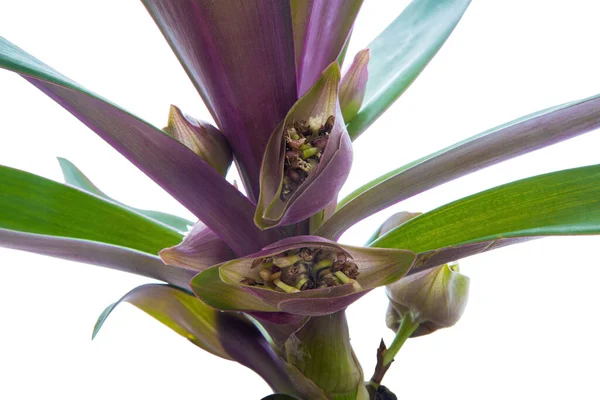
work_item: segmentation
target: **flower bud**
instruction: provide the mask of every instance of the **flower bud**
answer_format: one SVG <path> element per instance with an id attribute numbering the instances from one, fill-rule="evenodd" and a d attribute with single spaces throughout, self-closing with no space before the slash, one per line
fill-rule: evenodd
<path id="1" fill-rule="evenodd" d="M 260 186 L 260 194 L 254 219 L 257 226 L 262 229 L 297 223 L 312 216 L 325 208 L 336 199 L 339 191 L 349 173 L 352 160 L 352 149 L 350 140 L 344 124 L 338 99 L 340 73 L 338 64 L 334 62 L 323 73 L 321 77 L 309 91 L 299 99 L 272 134 L 266 148 L 261 169 Z"/>
<path id="2" fill-rule="evenodd" d="M 168 125 L 163 130 L 171 136 L 176 139 L 194 152 L 221 174 L 225 176 L 230 165 L 233 159 L 232 152 L 228 142 L 224 135 L 215 127 L 208 123 L 183 114 L 178 107 L 171 105 L 168 121 Z"/>
<path id="3" fill-rule="evenodd" d="M 375 248 L 364 248 L 342 245 L 317 236 L 296 236 L 279 241 L 254 254 L 239 259 L 228 261 L 206 270 L 196 276 L 191 283 L 192 288 L 199 298 L 211 306 L 222 310 L 271 313 L 280 312 L 305 316 L 316 316 L 334 313 L 343 309 L 373 288 L 388 285 L 400 279 L 410 270 L 416 258 L 416 253 L 407 250 Z"/>
<path id="4" fill-rule="evenodd" d="M 413 321 L 420 324 L 416 331 L 411 335 L 414 337 L 429 334 L 439 329 L 452 326 L 459 320 L 467 304 L 469 287 L 469 278 L 458 272 L 458 265 L 451 265 L 446 264 L 405 277 L 386 288 L 386 293 L 390 301 L 386 318 L 386 323 L 388 327 L 396 332 L 402 319 L 409 312 Z"/>

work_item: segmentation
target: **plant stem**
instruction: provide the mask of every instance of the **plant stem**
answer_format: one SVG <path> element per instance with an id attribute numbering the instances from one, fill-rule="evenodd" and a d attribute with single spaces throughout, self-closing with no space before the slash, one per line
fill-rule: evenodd
<path id="1" fill-rule="evenodd" d="M 383 358 L 383 365 L 388 366 L 394 359 L 394 358 L 405 342 L 419 326 L 419 323 L 414 320 L 410 312 L 409 312 L 404 315 L 401 321 L 399 328 L 393 341 L 389 347 L 385 352 Z"/>
<path id="2" fill-rule="evenodd" d="M 304 376 L 312 381 L 325 392 L 328 399 L 355 399 L 359 398 L 366 399 L 368 395 L 363 385 L 363 375 L 362 370 L 351 348 L 348 327 L 344 310 L 333 314 L 313 317 L 299 330 L 287 340 L 285 347 L 287 361 L 298 369 Z"/>
<path id="3" fill-rule="evenodd" d="M 386 349 L 385 343 L 381 340 L 380 345 L 377 351 L 377 362 L 374 373 L 367 386 L 372 398 L 376 398 L 375 394 L 380 388 L 381 381 L 394 360 L 394 358 L 407 339 L 418 328 L 419 323 L 415 321 L 411 314 L 412 313 L 407 313 L 402 319 L 393 341 L 389 348 Z"/>

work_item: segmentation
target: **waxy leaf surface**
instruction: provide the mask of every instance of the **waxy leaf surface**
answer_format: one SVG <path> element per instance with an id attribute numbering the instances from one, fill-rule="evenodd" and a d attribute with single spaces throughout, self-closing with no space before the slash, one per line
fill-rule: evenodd
<path id="1" fill-rule="evenodd" d="M 294 43 L 296 56 L 298 91 L 299 96 L 305 94 L 316 82 L 325 68 L 337 59 L 340 55 L 346 43 L 363 0 L 291 0 L 294 32 Z"/>
<path id="2" fill-rule="evenodd" d="M 197 274 L 197 270 L 190 268 L 178 266 L 165 265 L 160 258 L 154 255 L 131 249 L 103 243 L 73 238 L 36 234 L 0 228 L 0 246 L 12 249 L 26 251 L 67 260 L 100 266 L 135 274 L 166 282 L 178 287 L 189 290 L 189 282 Z"/>
<path id="3" fill-rule="evenodd" d="M 403 224 L 372 243 L 371 247 L 407 248 L 420 254 L 411 273 L 502 246 L 544 236 L 569 235 L 587 235 L 600 233 L 600 164 L 541 175 L 506 184 L 459 200 L 423 214 Z"/>
<path id="4" fill-rule="evenodd" d="M 178 243 L 182 238 L 181 234 L 172 228 L 101 198 L 74 188 L 23 171 L 0 166 L 0 228 L 37 234 L 66 237 L 106 243 L 129 248 L 156 255 L 161 249 Z"/>
<path id="5" fill-rule="evenodd" d="M 92 339 L 96 337 L 109 315 L 122 302 L 127 302 L 135 306 L 170 328 L 199 347 L 213 354 L 226 359 L 231 359 L 220 343 L 218 335 L 218 316 L 219 312 L 206 305 L 188 292 L 167 285 L 153 284 L 148 284 L 136 288 L 124 295 L 121 299 L 107 307 L 98 318 L 93 330 Z"/>
<path id="6" fill-rule="evenodd" d="M 343 232 L 355 223 L 389 206 L 444 183 L 486 167 L 568 139 L 590 131 L 600 127 L 600 95 L 583 100 L 575 101 L 531 114 L 486 131 L 394 170 L 360 187 L 341 201 L 336 212 L 320 228 L 315 234 L 331 238 L 339 238 Z"/>
<path id="7" fill-rule="evenodd" d="M 11 70 L 18 73 L 70 112 L 126 157 L 214 231 L 239 254 L 248 254 L 271 242 L 279 235 L 275 232 L 262 232 L 254 226 L 252 218 L 254 205 L 196 154 L 161 130 L 156 128 L 78 85 L 4 39 L 0 37 L 0 68 Z"/>
<path id="8" fill-rule="evenodd" d="M 469 4 L 471 0 L 413 0 L 399 16 L 376 38 L 367 47 L 371 53 L 371 59 L 369 63 L 369 76 L 364 101 L 360 111 L 348 124 L 348 131 L 353 141 L 365 130 L 408 88 L 435 55 L 455 28 Z"/>
<path id="9" fill-rule="evenodd" d="M 296 99 L 296 80 L 291 12 L 289 1 L 246 0 L 242 1 L 172 1 L 144 0 L 143 2 L 175 53 L 209 109 L 217 125 L 228 139 L 239 166 L 246 189 L 252 199 L 257 200 L 259 191 L 259 172 L 264 150 L 271 133 L 283 118 Z"/>
<path id="10" fill-rule="evenodd" d="M 258 373 L 274 390 L 296 393 L 294 386 L 284 371 L 285 363 L 274 351 L 266 339 L 255 325 L 241 314 L 220 312 L 206 305 L 188 292 L 166 285 L 149 284 L 135 288 L 105 310 L 100 316 L 94 328 L 93 337 L 95 337 L 105 321 L 117 305 L 124 301 L 128 302 L 150 315 L 199 347 L 213 354 L 226 359 L 236 361 Z"/>

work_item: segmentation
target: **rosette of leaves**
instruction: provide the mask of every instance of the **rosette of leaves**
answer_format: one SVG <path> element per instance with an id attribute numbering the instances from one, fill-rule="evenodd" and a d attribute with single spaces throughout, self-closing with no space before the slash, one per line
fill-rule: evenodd
<path id="1" fill-rule="evenodd" d="M 344 309 L 374 287 L 402 282 L 403 277 L 426 275 L 431 268 L 474 254 L 545 236 L 597 234 L 600 230 L 600 166 L 594 165 L 536 176 L 471 195 L 376 233 L 365 248 L 337 243 L 342 233 L 361 220 L 410 197 L 480 169 L 596 129 L 600 126 L 600 96 L 595 96 L 546 109 L 486 131 L 400 167 L 363 185 L 338 202 L 338 193 L 351 168 L 353 143 L 411 84 L 445 42 L 469 5 L 469 0 L 415 0 L 357 56 L 344 74 L 340 68 L 361 1 L 191 0 L 173 2 L 148 0 L 142 1 L 179 60 L 214 119 L 210 126 L 172 109 L 170 125 L 163 131 L 74 82 L 7 40 L 0 38 L 0 68 L 15 72 L 70 112 L 194 214 L 194 222 L 158 211 L 136 209 L 107 196 L 70 162 L 60 159 L 66 183 L 60 183 L 5 166 L 0 168 L 0 245 L 144 275 L 167 283 L 140 287 L 122 297 L 202 348 L 222 358 L 236 361 L 256 371 L 277 392 L 300 399 L 368 399 L 362 369 L 351 347 Z M 240 173 L 244 194 L 224 177 L 232 157 Z M 100 317 L 96 332 L 113 309 L 113 305 Z"/>

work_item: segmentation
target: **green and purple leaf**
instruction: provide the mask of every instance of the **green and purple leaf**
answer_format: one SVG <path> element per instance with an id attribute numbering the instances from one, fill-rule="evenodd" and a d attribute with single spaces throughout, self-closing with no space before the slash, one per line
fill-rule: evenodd
<path id="1" fill-rule="evenodd" d="M 197 274 L 197 270 L 185 267 L 165 265 L 159 257 L 133 249 L 97 242 L 73 238 L 36 234 L 0 228 L 0 246 L 12 249 L 26 251 L 48 256 L 105 267 L 135 274 L 162 281 L 189 291 L 189 282 Z"/>
<path id="2" fill-rule="evenodd" d="M 16 169 L 0 166 L 0 246 L 81 262 L 94 264 L 162 280 L 187 289 L 189 281 L 197 271 L 186 267 L 164 265 L 156 255 L 165 247 L 171 246 L 181 241 L 182 235 L 173 228 L 98 196 Z"/>
<path id="3" fill-rule="evenodd" d="M 338 59 L 346 43 L 363 0 L 330 0 L 326 1 L 314 0 L 291 0 L 294 34 L 294 42 L 296 58 L 298 95 L 303 96 L 316 82 L 325 68 Z"/>
<path id="4" fill-rule="evenodd" d="M 316 234 L 330 238 L 339 238 L 344 231 L 357 222 L 385 208 L 444 183 L 508 159 L 572 138 L 600 127 L 600 95 L 561 105 L 531 114 L 484 132 L 448 147 L 390 172 L 360 187 L 341 201 L 336 212 L 317 230 Z"/>
<path id="5" fill-rule="evenodd" d="M 352 159 L 352 148 L 343 121 L 337 96 L 340 78 L 339 66 L 335 61 L 324 72 L 313 88 L 297 101 L 284 120 L 274 131 L 267 145 L 261 171 L 261 189 L 255 215 L 255 224 L 262 229 L 300 222 L 324 208 L 335 199 L 350 171 Z M 286 129 L 296 121 L 307 121 L 311 118 L 318 117 L 328 118 L 330 115 L 335 117 L 334 125 L 326 139 L 327 141 L 321 157 L 316 166 L 312 168 L 308 176 L 287 199 L 283 199 L 282 194 L 284 175 L 284 165 L 287 155 L 284 135 L 289 134 Z"/>
<path id="6" fill-rule="evenodd" d="M 279 237 L 277 231 L 261 232 L 254 224 L 252 218 L 255 206 L 196 154 L 161 130 L 154 127 L 83 88 L 4 39 L 0 37 L 0 68 L 11 70 L 21 75 L 31 83 L 60 104 L 110 144 L 168 192 L 215 232 L 239 254 L 247 254 L 257 250 Z"/>
<path id="7" fill-rule="evenodd" d="M 420 254 L 410 274 L 451 261 L 496 248 L 545 236 L 570 235 L 591 235 L 600 233 L 600 164 L 550 173 L 521 180 L 481 192 L 446 205 L 412 219 L 373 242 L 370 246 L 381 248 L 406 248 Z"/>
<path id="8" fill-rule="evenodd" d="M 126 205 L 116 200 L 111 198 L 94 185 L 88 177 L 71 162 L 65 158 L 57 157 L 64 177 L 65 183 L 100 197 L 107 199 L 124 207 L 132 210 L 147 217 L 163 223 L 172 227 L 181 232 L 187 232 L 194 223 L 186 219 L 173 215 L 157 211 L 146 210 L 140 209 Z"/>
<path id="9" fill-rule="evenodd" d="M 206 305 L 188 292 L 167 285 L 153 284 L 147 284 L 136 288 L 124 295 L 121 299 L 107 307 L 100 315 L 94 327 L 91 339 L 94 339 L 113 310 L 122 302 L 128 302 L 148 314 L 197 346 L 213 354 L 226 359 L 232 359 L 224 350 L 219 340 L 217 326 L 219 312 Z"/>
<path id="10" fill-rule="evenodd" d="M 288 1 L 264 1 L 260 0 L 230 1 L 167 1 L 143 0 L 144 4 L 167 40 L 206 104 L 218 126 L 228 139 L 240 168 L 243 181 L 250 198 L 256 201 L 259 190 L 259 171 L 265 147 L 273 130 L 284 117 L 297 98 L 293 35 L 290 5 Z"/>
<path id="11" fill-rule="evenodd" d="M 179 232 L 168 226 L 94 195 L 82 191 L 26 172 L 6 167 L 0 165 L 0 228 L 28 233 L 64 237 L 99 242 L 133 249 L 155 255 L 162 249 L 179 243 L 182 237 Z"/>
<path id="12" fill-rule="evenodd" d="M 369 49 L 365 49 L 357 53 L 351 65 L 344 75 L 341 81 L 339 95 L 339 99 L 344 121 L 350 121 L 355 117 L 359 110 L 364 99 L 365 92 L 368 76 Z"/>
<path id="13" fill-rule="evenodd" d="M 213 354 L 228 360 L 234 360 L 256 372 L 275 390 L 296 394 L 294 386 L 284 371 L 285 363 L 275 352 L 256 326 L 241 314 L 220 312 L 206 305 L 188 292 L 166 285 L 149 284 L 135 288 L 105 310 L 100 316 L 95 326 L 92 338 L 96 336 L 105 321 L 117 305 L 124 301 L 130 303 L 145 312 L 197 346 Z"/>
<path id="14" fill-rule="evenodd" d="M 367 47 L 371 53 L 371 60 L 369 64 L 369 76 L 364 101 L 359 112 L 348 124 L 347 129 L 353 141 L 357 138 L 409 87 L 439 50 L 455 28 L 469 4 L 471 0 L 413 0 L 399 16 L 376 38 Z"/>

